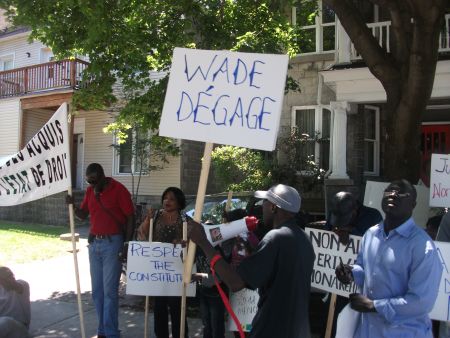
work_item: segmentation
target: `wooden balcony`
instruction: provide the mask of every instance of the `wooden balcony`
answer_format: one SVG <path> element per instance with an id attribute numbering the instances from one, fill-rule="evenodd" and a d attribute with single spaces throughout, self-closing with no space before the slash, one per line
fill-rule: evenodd
<path id="1" fill-rule="evenodd" d="M 77 89 L 81 87 L 82 74 L 89 62 L 78 59 L 64 59 L 66 60 L 55 61 L 19 68 L 9 70 L 0 72 L 0 98 L 19 96 L 29 94 L 34 94 L 56 89 Z"/>

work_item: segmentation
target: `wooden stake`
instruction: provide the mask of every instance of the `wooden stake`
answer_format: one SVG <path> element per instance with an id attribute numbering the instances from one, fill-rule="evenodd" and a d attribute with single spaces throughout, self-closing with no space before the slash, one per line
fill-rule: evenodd
<path id="1" fill-rule="evenodd" d="M 145 308 L 144 327 L 144 338 L 147 338 L 148 336 L 148 318 L 149 300 L 149 296 L 146 296 L 145 299 Z M 149 227 L 149 243 L 153 242 L 152 241 L 153 229 L 153 217 L 150 218 Z"/>
<path id="2" fill-rule="evenodd" d="M 84 315 L 82 305 L 81 297 L 80 282 L 78 265 L 77 254 L 76 243 L 75 238 L 74 215 L 74 208 L 73 204 L 69 204 L 69 215 L 70 225 L 72 240 L 72 251 L 73 255 L 75 272 L 77 292 L 78 309 L 79 311 L 80 322 L 81 338 L 85 338 Z M 68 196 L 74 197 L 71 185 L 68 189 Z"/>
<path id="3" fill-rule="evenodd" d="M 227 200 L 225 208 L 225 212 L 226 210 L 227 212 L 230 210 L 232 199 L 233 191 L 230 190 L 228 193 Z"/>
<path id="4" fill-rule="evenodd" d="M 213 143 L 205 143 L 204 156 L 203 154 L 202 165 L 195 207 L 194 220 L 201 223 L 201 219 L 208 178 L 211 160 L 211 156 L 213 145 Z M 180 338 L 184 338 L 185 336 L 186 301 L 186 287 L 191 281 L 192 268 L 194 263 L 196 244 L 190 241 L 188 246 L 187 257 L 185 257 L 183 279 L 183 292 L 181 308 L 180 333 Z"/>
<path id="5" fill-rule="evenodd" d="M 332 293 L 331 296 L 328 314 L 327 325 L 326 329 L 325 338 L 331 338 L 333 324 L 333 320 L 335 311 L 336 301 L 336 294 Z"/>

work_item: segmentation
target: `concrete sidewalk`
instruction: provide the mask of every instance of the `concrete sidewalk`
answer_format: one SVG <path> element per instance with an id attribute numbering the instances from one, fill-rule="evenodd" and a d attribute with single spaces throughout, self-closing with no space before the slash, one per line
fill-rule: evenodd
<path id="1" fill-rule="evenodd" d="M 81 337 L 80 321 L 77 298 L 74 258 L 72 253 L 68 252 L 72 247 L 71 242 L 62 241 L 61 255 L 59 257 L 43 261 L 36 261 L 24 264 L 11 265 L 10 267 L 17 278 L 25 280 L 30 284 L 31 300 L 31 323 L 30 330 L 32 337 L 49 338 Z M 80 236 L 80 241 L 76 244 L 79 251 L 77 256 L 85 331 L 86 337 L 96 337 L 97 320 L 95 310 L 92 302 L 86 234 L 87 228 L 76 229 Z M 126 295 L 122 285 L 120 295 L 120 305 L 119 322 L 123 338 L 144 337 L 144 322 L 143 297 Z M 202 326 L 199 318 L 188 318 L 189 337 L 202 337 Z M 153 328 L 153 314 L 149 313 L 149 337 L 154 337 Z"/>

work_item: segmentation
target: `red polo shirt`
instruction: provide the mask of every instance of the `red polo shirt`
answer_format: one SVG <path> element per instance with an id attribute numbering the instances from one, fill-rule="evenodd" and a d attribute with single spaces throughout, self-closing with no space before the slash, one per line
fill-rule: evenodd
<path id="1" fill-rule="evenodd" d="M 121 233 L 118 222 L 123 226 L 126 226 L 127 216 L 134 214 L 134 209 L 130 193 L 124 185 L 110 177 L 106 178 L 109 182 L 105 188 L 96 199 L 92 186 L 88 186 L 80 209 L 82 209 L 90 214 L 91 227 L 90 232 L 97 235 L 109 235 Z M 100 205 L 102 204 L 104 208 Z"/>

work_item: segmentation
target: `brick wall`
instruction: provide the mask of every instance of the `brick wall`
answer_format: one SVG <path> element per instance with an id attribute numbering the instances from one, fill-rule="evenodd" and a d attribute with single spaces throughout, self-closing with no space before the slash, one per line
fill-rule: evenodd
<path id="1" fill-rule="evenodd" d="M 70 227 L 68 208 L 65 202 L 66 191 L 48 197 L 16 206 L 0 207 L 0 219 L 2 220 L 15 221 L 27 223 L 33 223 L 55 225 L 60 225 Z M 74 192 L 74 194 L 76 205 L 80 204 L 84 194 L 84 191 Z M 86 224 L 88 223 L 76 220 L 76 224 Z"/>

